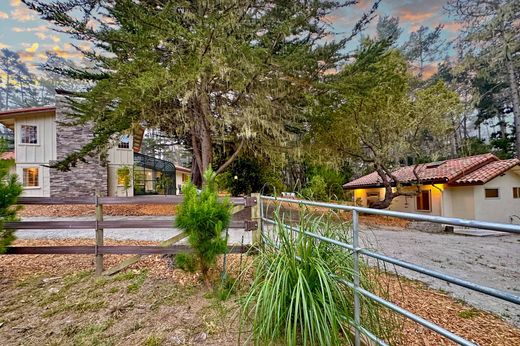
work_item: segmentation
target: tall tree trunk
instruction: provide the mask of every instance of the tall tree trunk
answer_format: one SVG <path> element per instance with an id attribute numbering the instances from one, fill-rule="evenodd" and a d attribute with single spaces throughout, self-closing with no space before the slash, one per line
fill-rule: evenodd
<path id="1" fill-rule="evenodd" d="M 505 51 L 506 65 L 508 71 L 508 75 L 511 95 L 512 97 L 513 109 L 514 117 L 515 139 L 516 157 L 520 159 L 520 100 L 517 82 L 512 59 L 511 55 L 506 45 Z"/>

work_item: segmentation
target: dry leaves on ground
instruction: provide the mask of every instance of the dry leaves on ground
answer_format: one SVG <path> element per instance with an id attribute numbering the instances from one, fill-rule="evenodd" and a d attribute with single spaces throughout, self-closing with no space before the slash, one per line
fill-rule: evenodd
<path id="1" fill-rule="evenodd" d="M 514 327 L 493 314 L 477 310 L 439 291 L 431 289 L 422 283 L 385 274 L 382 279 L 389 290 L 390 300 L 396 304 L 438 324 L 455 333 L 480 345 L 520 345 L 520 329 Z M 22 278 L 32 276 L 62 277 L 68 274 L 84 270 L 92 270 L 94 266 L 94 255 L 1 255 L 0 260 L 0 286 L 5 289 Z M 143 256 L 142 260 L 131 266 L 129 270 L 147 269 L 151 277 L 182 285 L 200 285 L 200 278 L 198 274 L 187 273 L 179 269 L 172 269 L 169 261 L 163 256 L 156 255 L 152 256 Z M 415 323 L 407 320 L 403 326 L 403 345 L 453 345 L 454 343 Z M 94 240 L 17 240 L 15 245 L 22 246 L 78 245 L 92 245 Z M 237 277 L 250 261 L 250 256 L 230 255 L 227 258 L 227 267 L 233 277 Z M 155 245 L 158 243 L 139 241 L 118 241 L 106 240 L 106 245 Z M 105 255 L 105 267 L 110 267 L 129 257 L 128 255 Z M 213 273 L 213 277 L 217 280 L 222 264 L 221 258 L 218 267 Z"/>

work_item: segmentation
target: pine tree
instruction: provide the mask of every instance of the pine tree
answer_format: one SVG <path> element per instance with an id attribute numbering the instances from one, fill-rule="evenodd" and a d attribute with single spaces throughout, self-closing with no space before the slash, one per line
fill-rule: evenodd
<path id="1" fill-rule="evenodd" d="M 464 49 L 465 56 L 463 62 L 469 70 L 478 70 L 480 76 L 485 76 L 487 83 L 496 84 L 500 89 L 505 82 L 507 86 L 507 99 L 502 103 L 493 101 L 495 108 L 511 107 L 513 115 L 513 130 L 509 134 L 515 135 L 516 156 L 520 158 L 520 97 L 518 69 L 520 64 L 519 54 L 520 50 L 520 26 L 514 24 L 520 20 L 520 2 L 516 0 L 492 0 L 488 1 L 472 0 L 449 0 L 446 7 L 452 15 L 456 17 L 463 27 L 459 38 L 460 44 Z M 500 98 L 499 94 L 492 90 L 480 95 L 486 96 L 488 92 L 495 94 Z M 481 109 L 485 112 L 489 110 L 487 106 Z M 490 99 L 481 101 L 487 103 Z M 502 112 L 496 114 L 502 116 Z M 504 126 L 500 131 L 504 132 Z M 477 89 L 481 87 L 477 85 Z"/>
<path id="2" fill-rule="evenodd" d="M 192 178 L 199 187 L 202 182 L 202 174 L 211 164 L 219 174 L 246 148 L 262 156 L 276 155 L 293 140 L 294 134 L 304 130 L 303 113 L 318 77 L 345 59 L 343 49 L 347 40 L 364 28 L 371 17 L 363 16 L 348 38 L 332 42 L 328 41 L 330 27 L 323 19 L 336 10 L 354 3 L 349 2 L 322 0 L 316 1 L 206 1 L 150 0 L 144 1 L 58 0 L 51 2 L 36 0 L 22 1 L 75 39 L 93 43 L 97 50 L 84 53 L 96 65 L 97 71 L 62 69 L 60 73 L 95 85 L 86 92 L 74 94 L 82 100 L 71 103 L 81 121 L 95 121 L 94 140 L 80 152 L 72 154 L 56 167 L 65 169 L 89 153 L 106 145 L 112 135 L 142 124 L 160 129 L 179 141 L 187 140 L 193 153 Z M 227 157 L 217 168 L 215 157 L 216 147 Z M 103 21 L 99 20 L 98 12 L 103 12 Z"/>
<path id="3" fill-rule="evenodd" d="M 4 160 L 0 159 L 0 254 L 5 252 L 7 246 L 15 239 L 13 230 L 3 229 L 3 223 L 6 222 L 16 221 L 16 214 L 19 209 L 16 205 L 17 199 L 22 192 L 22 187 L 18 180 L 17 176 L 10 171 L 14 163 L 12 160 Z M 0 138 L 0 156 L 6 149 L 6 144 L 4 140 Z"/>
<path id="4" fill-rule="evenodd" d="M 215 181 L 216 174 L 209 168 L 204 175 L 204 184 L 199 194 L 195 185 L 190 182 L 183 187 L 184 200 L 177 213 L 175 222 L 177 227 L 184 231 L 188 234 L 188 241 L 195 251 L 201 271 L 207 284 L 208 281 L 208 273 L 210 269 L 215 263 L 217 256 L 226 252 L 227 248 L 226 240 L 222 233 L 228 228 L 231 218 L 231 212 L 232 206 L 228 199 L 219 200 L 217 187 Z"/>

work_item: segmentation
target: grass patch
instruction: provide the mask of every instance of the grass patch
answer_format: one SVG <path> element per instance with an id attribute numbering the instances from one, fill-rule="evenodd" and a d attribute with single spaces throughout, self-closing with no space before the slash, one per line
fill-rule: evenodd
<path id="1" fill-rule="evenodd" d="M 162 345 L 164 338 L 162 337 L 151 335 L 152 336 L 148 336 L 148 338 L 144 341 L 143 346 L 157 346 Z"/>
<path id="2" fill-rule="evenodd" d="M 100 323 L 90 324 L 76 330 L 73 335 L 74 345 L 113 345 L 115 342 L 111 341 L 104 336 L 104 332 L 113 325 L 114 321 L 110 319 Z"/>
<path id="3" fill-rule="evenodd" d="M 138 292 L 141 287 L 144 283 L 146 279 L 147 275 L 147 271 L 143 271 L 133 278 L 133 282 L 127 286 L 127 293 L 134 293 Z"/>
<path id="4" fill-rule="evenodd" d="M 469 309 L 462 310 L 457 313 L 458 316 L 465 319 L 470 319 L 480 315 L 480 311 L 476 309 L 471 308 Z"/>
<path id="5" fill-rule="evenodd" d="M 43 317 L 51 317 L 57 314 L 70 311 L 73 312 L 80 312 L 97 311 L 106 307 L 107 303 L 102 300 L 93 302 L 89 301 L 85 301 L 77 303 L 69 304 L 62 304 L 53 309 L 50 310 L 42 314 Z"/>

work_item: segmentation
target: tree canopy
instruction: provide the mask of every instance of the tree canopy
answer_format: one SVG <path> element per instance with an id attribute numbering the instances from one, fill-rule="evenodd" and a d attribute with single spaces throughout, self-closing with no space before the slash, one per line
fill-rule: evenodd
<path id="1" fill-rule="evenodd" d="M 349 157 L 359 160 L 372 167 L 377 171 L 387 188 L 385 199 L 380 205 L 385 208 L 393 198 L 401 194 L 401 190 L 392 191 L 391 182 L 399 184 L 399 180 L 392 175 L 392 169 L 409 156 L 419 160 L 425 156 L 435 158 L 447 144 L 451 129 L 450 116 L 459 112 L 459 103 L 457 94 L 449 90 L 442 81 L 419 89 L 411 89 L 413 78 L 408 71 L 405 58 L 395 49 L 386 50 L 384 44 L 367 42 L 360 50 L 356 61 L 335 76 L 331 77 L 326 86 L 327 92 L 313 118 L 312 124 L 314 135 L 309 140 L 309 144 L 320 148 L 319 157 L 329 159 Z"/>
<path id="2" fill-rule="evenodd" d="M 94 121 L 95 138 L 80 152 L 71 155 L 57 167 L 65 170 L 87 154 L 105 145 L 114 134 L 128 131 L 135 126 L 157 127 L 191 147 L 193 154 L 192 172 L 195 182 L 200 185 L 203 172 L 214 162 L 215 147 L 225 159 L 215 171 L 220 172 L 228 166 L 244 147 L 268 157 L 289 143 L 293 135 L 302 131 L 302 112 L 313 84 L 323 72 L 334 67 L 343 57 L 340 51 L 348 39 L 327 42 L 328 26 L 322 19 L 334 10 L 352 4 L 338 1 L 218 1 L 189 2 L 172 0 L 122 1 L 56 1 L 22 0 L 31 8 L 76 39 L 91 42 L 95 49 L 84 53 L 96 67 L 97 71 L 62 69 L 60 73 L 80 80 L 96 82 L 87 92 L 74 92 L 69 100 L 80 121 Z M 361 30 L 369 18 L 364 15 L 353 32 Z"/>

